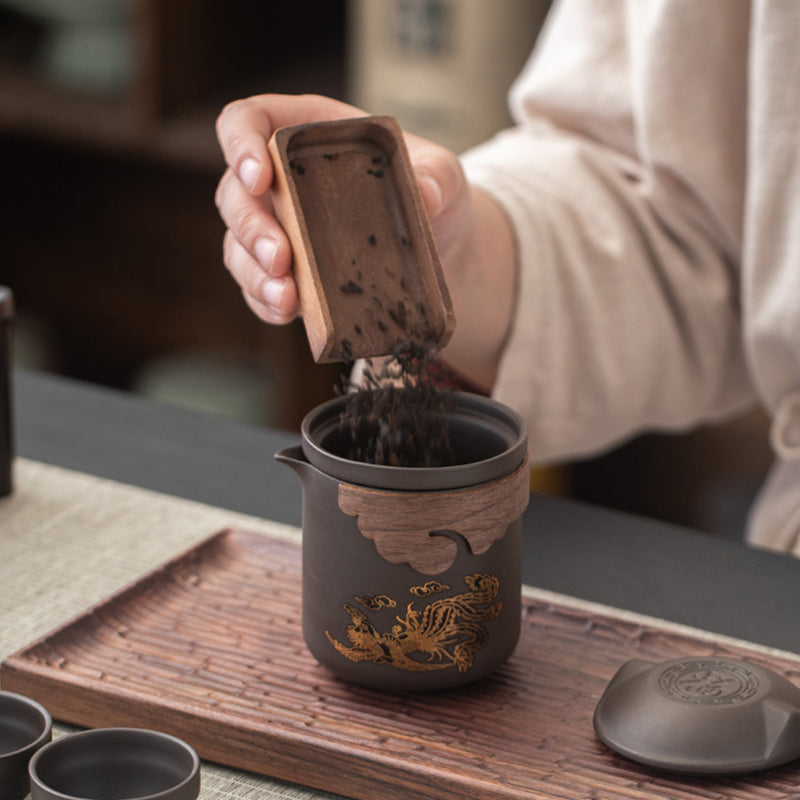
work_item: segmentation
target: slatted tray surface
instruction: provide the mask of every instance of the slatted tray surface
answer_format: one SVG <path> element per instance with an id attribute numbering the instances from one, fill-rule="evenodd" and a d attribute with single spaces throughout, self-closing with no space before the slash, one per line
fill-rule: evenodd
<path id="1" fill-rule="evenodd" d="M 388 694 L 346 685 L 319 666 L 303 645 L 300 629 L 300 552 L 297 544 L 237 529 L 218 533 L 5 661 L 0 672 L 2 688 L 31 695 L 50 709 L 58 720 L 84 726 L 131 725 L 154 727 L 184 738 L 207 760 L 365 800 L 404 798 L 543 798 L 609 800 L 613 798 L 788 798 L 800 795 L 800 763 L 737 779 L 684 778 L 647 770 L 613 754 L 593 736 L 592 713 L 605 686 L 622 662 L 634 657 L 657 661 L 685 655 L 723 655 L 764 664 L 800 684 L 800 658 L 731 642 L 581 604 L 564 602 L 535 591 L 524 598 L 522 639 L 512 660 L 491 677 L 469 687 L 433 695 Z"/>

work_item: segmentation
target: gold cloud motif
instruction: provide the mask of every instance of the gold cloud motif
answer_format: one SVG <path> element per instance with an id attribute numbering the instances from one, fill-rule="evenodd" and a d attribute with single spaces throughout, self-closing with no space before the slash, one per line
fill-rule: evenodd
<path id="1" fill-rule="evenodd" d="M 393 599 L 384 594 L 381 594 L 373 596 L 355 596 L 354 599 L 370 611 L 376 611 L 385 608 L 394 608 L 397 604 Z"/>
<path id="2" fill-rule="evenodd" d="M 433 580 L 425 583 L 426 584 L 411 587 L 409 591 L 418 597 L 424 597 L 449 590 L 452 586 Z"/>

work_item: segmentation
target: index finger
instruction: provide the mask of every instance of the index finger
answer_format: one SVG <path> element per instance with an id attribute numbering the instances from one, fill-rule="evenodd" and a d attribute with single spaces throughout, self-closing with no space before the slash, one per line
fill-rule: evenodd
<path id="1" fill-rule="evenodd" d="M 365 116 L 365 112 L 355 107 L 331 98 L 315 95 L 289 95 L 265 94 L 234 101 L 224 107 L 216 122 L 217 136 L 226 162 L 249 192 L 254 195 L 264 194 L 271 184 L 273 174 L 271 161 L 267 149 L 267 144 L 274 131 L 285 126 L 336 119 Z"/>

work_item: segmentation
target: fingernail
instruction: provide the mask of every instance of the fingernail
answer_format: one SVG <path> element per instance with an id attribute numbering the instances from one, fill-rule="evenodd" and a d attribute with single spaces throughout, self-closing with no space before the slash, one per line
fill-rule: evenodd
<path id="1" fill-rule="evenodd" d="M 262 165 L 255 157 L 247 157 L 241 163 L 239 169 L 239 178 L 241 182 L 249 192 L 252 192 L 255 188 L 262 171 Z"/>
<path id="2" fill-rule="evenodd" d="M 286 288 L 286 282 L 282 280 L 272 279 L 265 283 L 262 290 L 263 297 L 265 302 L 274 309 L 278 310 Z"/>
<path id="3" fill-rule="evenodd" d="M 441 210 L 443 203 L 443 195 L 441 187 L 437 181 L 428 175 L 423 175 L 418 177 L 418 184 L 427 208 L 428 213 L 431 217 L 435 215 Z"/>
<path id="4" fill-rule="evenodd" d="M 273 237 L 261 237 L 256 242 L 254 246 L 254 252 L 257 259 L 263 268 L 270 274 L 272 274 L 272 268 L 278 247 L 278 243 Z"/>

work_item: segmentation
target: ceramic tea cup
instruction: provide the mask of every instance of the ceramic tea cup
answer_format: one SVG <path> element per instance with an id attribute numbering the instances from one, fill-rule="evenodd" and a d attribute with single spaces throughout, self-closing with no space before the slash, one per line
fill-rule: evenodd
<path id="1" fill-rule="evenodd" d="M 29 790 L 28 767 L 29 762 L 34 753 L 52 738 L 52 719 L 47 710 L 34 700 L 12 692 L 0 691 L 0 800 L 19 800 L 27 795 Z"/>
<path id="2" fill-rule="evenodd" d="M 111 800 L 197 800 L 200 788 L 200 764 L 197 754 L 189 745 L 175 737 L 155 731 L 131 728 L 99 728 L 65 736 L 50 743 L 37 752 L 29 764 L 31 800 L 80 800 L 87 798 Z"/>
<path id="3" fill-rule="evenodd" d="M 396 467 L 349 460 L 341 417 L 348 397 L 339 397 L 312 410 L 301 424 L 302 444 L 275 455 L 298 473 L 303 485 L 303 636 L 310 651 L 319 662 L 347 681 L 387 690 L 437 690 L 469 683 L 488 674 L 510 658 L 519 638 L 521 606 L 521 517 L 529 499 L 526 426 L 518 414 L 493 400 L 466 393 L 456 393 L 452 405 L 443 413 L 455 454 L 451 465 L 438 467 Z"/>

